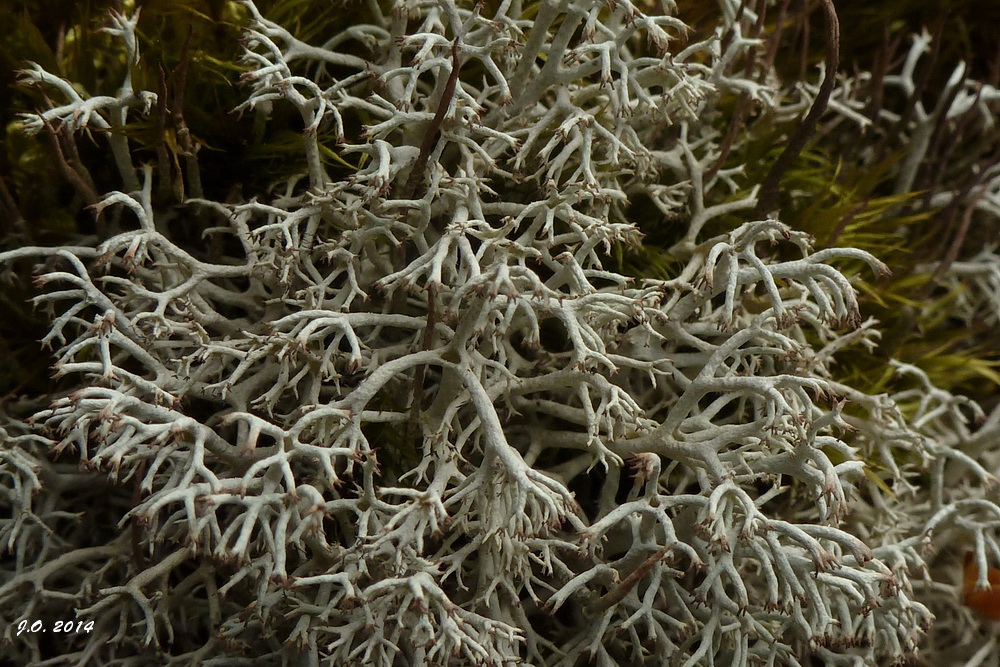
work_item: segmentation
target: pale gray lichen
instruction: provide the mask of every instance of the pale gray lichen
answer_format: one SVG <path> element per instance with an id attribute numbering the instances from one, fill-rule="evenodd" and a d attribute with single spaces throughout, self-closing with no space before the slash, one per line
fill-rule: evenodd
<path id="1" fill-rule="evenodd" d="M 974 539 L 979 559 L 1000 555 L 994 533 L 1000 510 L 981 490 L 993 480 L 982 443 L 997 433 L 997 413 L 973 433 L 978 406 L 935 388 L 915 366 L 898 366 L 922 384 L 915 396 L 870 396 L 830 379 L 837 353 L 849 345 L 873 345 L 878 324 L 862 319 L 851 280 L 834 259 L 886 270 L 878 258 L 853 248 L 813 249 L 809 237 L 774 219 L 752 220 L 716 237 L 703 238 L 706 222 L 754 208 L 758 189 L 739 190 L 734 169 L 711 169 L 721 153 L 716 104 L 724 91 L 744 92 L 785 119 L 802 115 L 817 89 L 782 90 L 775 77 L 746 79 L 732 65 L 756 41 L 743 34 L 748 7 L 721 0 L 717 32 L 672 51 L 686 27 L 667 1 L 661 16 L 627 0 L 542 2 L 531 21 L 518 0 L 483 5 L 423 0 L 367 5 L 368 19 L 318 45 L 305 44 L 248 1 L 244 112 L 267 115 L 280 104 L 297 108 L 304 128 L 304 171 L 263 198 L 233 204 L 190 198 L 180 214 L 153 206 L 154 169 L 133 163 L 126 134 L 107 134 L 124 190 L 103 195 L 97 208 L 125 208 L 134 226 L 89 247 L 27 248 L 0 254 L 2 261 L 37 255 L 58 259 L 39 267 L 58 374 L 79 378 L 79 386 L 22 422 L 7 418 L 0 455 L 0 489 L 13 513 L 0 520 L 1 543 L 14 554 L 0 574 L 0 614 L 13 655 L 41 660 L 38 635 L 15 636 L 18 621 L 70 610 L 97 625 L 45 664 L 147 665 L 149 646 L 161 648 L 164 664 L 325 664 L 656 665 L 867 664 L 909 660 L 934 617 L 924 603 L 943 592 L 913 588 L 931 547 Z M 614 270 L 610 251 L 641 238 L 625 202 L 645 195 L 664 213 L 688 212 L 675 279 L 632 281 Z M 35 64 L 23 74 L 63 100 L 24 122 L 30 132 L 53 122 L 75 130 L 120 128 L 156 101 L 126 78 L 116 96 L 90 97 Z M 172 242 L 164 217 L 197 212 L 219 219 L 204 235 L 228 237 L 228 254 L 210 261 Z M 360 167 L 350 179 L 330 179 L 316 135 L 331 126 Z M 88 541 L 86 521 L 114 515 L 117 497 L 119 536 L 106 544 Z M 138 57 L 134 17 L 112 17 L 130 60 Z M 856 121 L 862 112 L 839 87 L 830 110 Z M 353 41 L 379 55 L 371 61 L 338 49 Z M 726 204 L 706 204 L 713 189 L 732 191 Z M 420 151 L 438 116 L 440 140 Z M 870 477 L 878 462 L 893 490 Z M 364 134 L 346 136 L 361 117 Z"/>

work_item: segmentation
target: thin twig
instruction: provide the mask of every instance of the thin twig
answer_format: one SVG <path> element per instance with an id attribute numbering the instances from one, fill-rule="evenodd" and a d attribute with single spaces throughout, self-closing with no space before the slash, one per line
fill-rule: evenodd
<path id="1" fill-rule="evenodd" d="M 83 177 L 65 157 L 60 140 L 60 134 L 44 116 L 41 111 L 37 111 L 38 115 L 42 120 L 59 168 L 63 175 L 85 202 L 87 206 L 92 206 L 98 202 L 98 196 L 94 189 L 89 186 Z"/>
<path id="2" fill-rule="evenodd" d="M 452 43 L 452 69 L 443 91 L 433 118 L 421 146 L 420 151 L 405 185 L 402 199 L 413 199 L 422 185 L 430 155 L 438 143 L 442 123 L 450 105 L 458 83 L 460 67 L 458 44 L 458 37 Z M 411 393 L 410 417 L 406 431 L 406 441 L 415 446 L 420 431 L 419 424 L 419 417 L 423 401 L 426 366 L 420 363 L 415 369 Z M 427 318 L 422 341 L 422 352 L 431 349 L 436 321 L 436 285 L 432 283 L 427 286 Z"/>
<path id="3" fill-rule="evenodd" d="M 190 47 L 193 30 L 190 26 L 182 48 L 180 63 L 171 75 L 172 100 L 169 110 L 171 112 L 178 142 L 185 158 L 188 189 L 192 198 L 200 198 L 204 197 L 199 163 L 197 157 L 198 147 L 193 139 L 184 115 L 184 105 L 187 73 L 190 60 Z"/>
<path id="4" fill-rule="evenodd" d="M 739 98 L 721 147 L 719 156 L 712 166 L 707 171 L 703 179 L 703 183 L 710 183 L 713 178 L 724 164 L 731 150 L 736 135 L 743 125 L 750 101 L 748 93 L 744 92 Z M 745 70 L 745 78 L 752 79 L 756 62 L 757 48 L 756 44 L 748 48 Z M 759 8 L 757 20 L 752 29 L 751 38 L 757 40 L 763 28 L 766 14 L 766 3 Z M 742 3 L 736 21 L 740 20 L 744 5 Z M 723 49 L 725 53 L 725 45 Z"/>
<path id="5" fill-rule="evenodd" d="M 947 131 L 948 110 L 951 106 L 960 86 L 956 86 L 946 103 L 942 105 L 938 123 L 935 128 L 935 135 L 941 134 L 939 139 L 936 135 L 934 144 L 927 152 L 934 157 L 934 161 L 928 167 L 929 173 L 924 184 L 923 209 L 929 209 L 934 194 L 939 191 L 939 187 L 948 166 L 952 165 L 952 156 L 957 147 L 961 144 L 961 138 L 967 136 L 966 131 L 979 117 L 978 106 L 982 92 L 982 87 L 977 90 L 972 106 L 955 122 L 953 131 Z"/>
<path id="6" fill-rule="evenodd" d="M 760 65 L 757 82 L 765 86 L 767 75 L 771 70 L 779 49 L 785 28 L 790 0 L 784 0 L 781 5 L 775 25 L 774 33 L 771 37 L 769 46 L 764 58 Z"/>
<path id="7" fill-rule="evenodd" d="M 405 185 L 397 198 L 402 199 L 413 199 L 423 180 L 430 156 L 436 146 L 439 136 L 441 126 L 455 92 L 459 76 L 460 65 L 458 51 L 458 37 L 452 43 L 452 69 L 440 99 L 434 116 L 426 132 L 418 154 Z M 401 270 L 406 260 L 406 244 L 400 244 L 396 249 L 393 257 L 395 270 Z"/>
<path id="8" fill-rule="evenodd" d="M 918 76 L 914 86 L 913 91 L 903 109 L 902 113 L 894 125 L 894 131 L 886 133 L 879 142 L 874 152 L 876 156 L 875 162 L 881 162 L 887 154 L 891 140 L 895 137 L 901 137 L 905 129 L 909 127 L 911 121 L 930 81 L 930 77 L 940 52 L 945 19 L 941 18 L 936 24 L 931 39 L 931 50 L 926 66 Z"/>
<path id="9" fill-rule="evenodd" d="M 460 66 L 457 37 L 452 43 L 452 69 L 440 99 L 434 116 L 428 128 L 421 145 L 419 153 L 402 192 L 401 199 L 413 199 L 422 181 L 426 170 L 430 155 L 438 142 L 441 126 L 457 87 Z"/>
<path id="10" fill-rule="evenodd" d="M 597 600 L 594 610 L 601 612 L 622 601 L 625 597 L 649 571 L 656 563 L 664 558 L 672 549 L 672 545 L 663 548 L 651 556 L 634 570 L 630 575 L 620 582 L 620 584 Z"/>
<path id="11" fill-rule="evenodd" d="M 804 19 L 800 22 L 801 28 L 799 33 L 801 36 L 801 49 L 799 61 L 799 69 L 797 77 L 797 81 L 804 81 L 807 75 L 810 38 L 811 27 L 809 17 L 812 10 L 808 1 L 803 4 L 801 9 Z"/>
<path id="12" fill-rule="evenodd" d="M 720 53 L 726 53 L 732 40 L 736 28 L 742 20 L 748 0 L 741 0 L 732 23 L 726 31 L 722 38 L 720 45 Z"/>
<path id="13" fill-rule="evenodd" d="M 867 197 L 862 201 L 858 203 L 854 206 L 843 216 L 829 236 L 823 246 L 825 248 L 829 248 L 833 247 L 848 225 L 856 216 L 868 206 L 871 197 Z"/>
<path id="14" fill-rule="evenodd" d="M 981 187 L 968 200 L 962 215 L 959 226 L 942 260 L 938 265 L 932 275 L 924 285 L 923 296 L 927 297 L 940 282 L 958 256 L 966 239 L 971 224 L 972 216 L 975 211 L 977 203 L 986 193 L 986 187 Z"/>
<path id="15" fill-rule="evenodd" d="M 172 189 L 172 185 L 175 181 L 173 163 L 167 149 L 166 136 L 167 130 L 166 126 L 168 94 L 167 75 L 161 63 L 159 70 L 158 92 L 155 118 L 157 143 L 156 147 L 157 161 L 159 173 L 158 184 L 158 195 L 162 201 L 170 201 L 171 197 L 179 201 L 183 201 L 183 195 L 175 194 L 176 188 Z"/>
<path id="16" fill-rule="evenodd" d="M 759 218 L 772 213 L 778 202 L 780 178 L 797 158 L 813 133 L 820 118 L 825 111 L 834 87 L 839 61 L 840 28 L 836 12 L 832 0 L 819 0 L 827 20 L 827 54 L 823 81 L 816 98 L 806 116 L 796 129 L 784 150 L 773 165 L 763 183 L 754 215 Z"/>

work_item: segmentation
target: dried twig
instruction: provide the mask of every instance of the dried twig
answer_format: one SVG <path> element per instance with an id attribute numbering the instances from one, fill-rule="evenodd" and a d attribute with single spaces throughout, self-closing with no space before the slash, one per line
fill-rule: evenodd
<path id="1" fill-rule="evenodd" d="M 839 63 L 840 26 L 832 0 L 819 0 L 825 15 L 827 27 L 827 50 L 823 81 L 817 95 L 806 116 L 798 126 L 782 152 L 771 168 L 762 184 L 757 205 L 754 210 L 754 217 L 762 218 L 773 213 L 778 203 L 780 179 L 784 173 L 794 162 L 812 135 L 819 120 L 825 111 L 836 82 L 836 74 Z"/>
<path id="2" fill-rule="evenodd" d="M 424 180 L 429 157 L 439 141 L 441 126 L 453 99 L 459 79 L 460 65 L 457 36 L 452 43 L 452 67 L 434 116 L 427 130 L 418 155 L 403 190 L 402 199 L 413 199 Z M 426 366 L 421 364 L 415 368 L 411 392 L 410 418 L 406 430 L 406 441 L 415 446 L 420 431 L 419 415 L 422 407 Z M 427 319 L 423 334 L 422 351 L 431 350 L 436 316 L 435 294 L 436 286 L 430 283 L 427 287 Z"/>
<path id="3" fill-rule="evenodd" d="M 626 596 L 651 569 L 657 563 L 673 550 L 673 545 L 663 547 L 663 548 L 648 558 L 612 590 L 606 593 L 595 602 L 594 609 L 599 613 L 622 601 Z"/>
<path id="4" fill-rule="evenodd" d="M 450 106 L 458 83 L 460 70 L 460 62 L 457 36 L 452 44 L 452 64 L 451 71 L 441 95 L 435 114 L 427 128 L 416 160 L 400 196 L 401 199 L 413 199 L 425 177 L 429 158 L 438 142 L 442 124 Z"/>

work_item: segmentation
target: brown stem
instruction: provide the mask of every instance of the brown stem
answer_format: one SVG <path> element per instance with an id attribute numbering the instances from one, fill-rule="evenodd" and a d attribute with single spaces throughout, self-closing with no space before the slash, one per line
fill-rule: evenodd
<path id="1" fill-rule="evenodd" d="M 758 82 L 763 84 L 766 78 L 767 74 L 771 69 L 780 47 L 781 39 L 785 28 L 790 0 L 784 0 L 779 10 L 778 16 L 775 25 L 775 30 L 767 51 L 761 65 L 760 71 L 761 73 Z"/>
<path id="2" fill-rule="evenodd" d="M 937 156 L 946 150 L 948 146 L 953 145 L 955 140 L 964 135 L 952 135 L 946 130 L 949 123 L 948 112 L 959 92 L 964 91 L 964 84 L 968 77 L 969 72 L 966 68 L 960 81 L 948 91 L 947 96 L 935 106 L 938 113 L 931 134 L 931 138 L 927 152 L 923 161 L 924 166 L 931 162 L 931 156 Z M 974 107 L 979 101 L 981 89 L 975 99 L 972 108 L 966 112 L 965 116 L 978 116 L 978 110 Z M 925 175 L 924 179 L 925 183 L 934 176 Z M 947 141 L 950 137 L 951 141 Z"/>
<path id="3" fill-rule="evenodd" d="M 401 199 L 412 199 L 416 193 L 423 180 L 429 158 L 439 139 L 440 129 L 455 92 L 459 76 L 460 64 L 458 46 L 457 37 L 452 43 L 452 69 L 440 99 L 434 116 L 425 134 L 419 153 L 403 190 Z"/>
<path id="4" fill-rule="evenodd" d="M 177 135 L 177 139 L 185 157 L 188 187 L 191 197 L 201 199 L 204 195 L 201 180 L 200 168 L 197 158 L 198 147 L 192 137 L 184 115 L 184 107 L 186 80 L 190 58 L 190 50 L 193 28 L 189 27 L 188 33 L 183 44 L 180 62 L 171 77 L 174 81 L 172 87 L 173 98 L 170 108 Z"/>
<path id="5" fill-rule="evenodd" d="M 901 136 L 903 132 L 909 125 L 926 88 L 929 83 L 931 74 L 940 52 L 944 23 L 943 17 L 935 26 L 931 41 L 931 51 L 926 66 L 916 80 L 913 93 L 905 106 L 902 114 L 895 124 L 894 131 L 886 134 L 879 143 L 874 152 L 876 156 L 876 163 L 881 162 L 888 152 L 890 142 L 892 138 Z"/>
<path id="6" fill-rule="evenodd" d="M 733 22 L 724 34 L 720 44 L 720 53 L 725 54 L 732 40 L 735 28 L 742 20 L 748 0 L 741 0 L 734 18 Z"/>
<path id="7" fill-rule="evenodd" d="M 159 70 L 158 92 L 155 117 L 157 142 L 156 151 L 159 176 L 158 181 L 158 196 L 163 201 L 169 201 L 173 199 L 179 201 L 183 199 L 182 194 L 176 191 L 176 186 L 172 187 L 176 182 L 174 175 L 174 162 L 168 152 L 166 140 L 168 110 L 167 105 L 169 93 L 166 73 L 161 63 Z"/>
<path id="8" fill-rule="evenodd" d="M 460 64 L 458 48 L 458 37 L 452 43 L 452 69 L 441 96 L 434 116 L 426 132 L 417 157 L 409 176 L 398 198 L 403 199 L 413 199 L 422 183 L 430 155 L 436 146 L 440 133 L 440 129 L 457 87 L 459 76 Z M 395 250 L 393 258 L 394 269 L 400 271 L 406 263 L 406 245 L 402 242 Z"/>
<path id="9" fill-rule="evenodd" d="M 810 4 L 808 1 L 802 5 L 803 20 L 799 23 L 802 27 L 800 32 L 801 36 L 801 49 L 799 63 L 799 70 L 797 80 L 801 81 L 805 80 L 808 70 L 808 61 L 810 38 L 811 28 L 809 18 L 811 11 Z"/>
<path id="10" fill-rule="evenodd" d="M 987 165 L 994 165 L 1000 157 L 1000 148 L 998 148 L 977 165 L 981 168 L 977 177 L 969 180 L 954 197 L 943 213 L 947 213 L 946 233 L 942 234 L 942 238 L 947 238 L 953 223 L 960 202 L 965 204 L 961 220 L 944 256 L 932 275 L 923 286 L 922 294 L 924 298 L 928 297 L 960 253 L 971 225 L 971 219 L 978 202 L 987 192 L 987 185 L 983 183 L 988 173 L 988 169 L 982 166 L 982 161 Z"/>
<path id="11" fill-rule="evenodd" d="M 458 37 L 452 42 L 452 68 L 444 89 L 439 100 L 435 114 L 426 132 L 416 160 L 404 187 L 401 198 L 406 199 L 413 199 L 423 184 L 429 158 L 439 140 L 441 127 L 455 93 L 458 84 L 460 69 Z M 420 433 L 419 419 L 423 401 L 426 366 L 422 364 L 415 369 L 411 393 L 410 417 L 406 430 L 406 441 L 415 447 Z M 436 296 L 437 286 L 432 283 L 427 286 L 427 319 L 423 334 L 422 351 L 431 349 L 436 321 Z M 396 257 L 400 270 L 405 260 L 405 245 L 401 244 Z"/>
<path id="12" fill-rule="evenodd" d="M 81 175 L 69 162 L 66 158 L 60 140 L 60 134 L 47 119 L 43 117 L 42 112 L 38 110 L 38 116 L 42 118 L 46 133 L 50 140 L 50 145 L 55 156 L 57 165 L 65 178 L 85 201 L 87 206 L 92 206 L 97 203 L 98 197 L 94 189 L 89 186 Z"/>
<path id="13" fill-rule="evenodd" d="M 884 28 L 882 45 L 877 53 L 871 74 L 870 97 L 870 102 L 868 106 L 868 115 L 873 121 L 873 128 L 877 127 L 880 114 L 883 106 L 884 94 L 884 80 L 888 71 L 894 55 L 901 42 L 902 31 L 898 31 L 892 38 L 887 24 Z"/>
<path id="14" fill-rule="evenodd" d="M 824 244 L 824 248 L 831 248 L 837 241 L 849 223 L 853 220 L 856 215 L 866 208 L 869 202 L 869 198 L 866 198 L 864 201 L 860 202 L 850 209 L 841 219 Z"/>
<path id="15" fill-rule="evenodd" d="M 976 204 L 981 194 L 967 204 L 963 213 L 959 227 L 949 246 L 943 259 L 939 264 L 931 277 L 925 285 L 923 296 L 927 296 L 940 281 L 957 257 L 966 238 Z"/>
<path id="16" fill-rule="evenodd" d="M 840 31 L 838 18 L 832 0 L 820 0 L 827 22 L 827 54 L 823 81 L 818 94 L 809 111 L 768 173 L 763 183 L 754 215 L 759 218 L 771 213 L 776 207 L 778 200 L 780 179 L 783 174 L 793 163 L 813 133 L 820 118 L 825 111 L 835 84 L 836 72 L 839 65 L 839 53 Z"/>
<path id="17" fill-rule="evenodd" d="M 748 93 L 742 93 L 734 110 L 732 118 L 721 146 L 719 156 L 713 165 L 708 170 L 703 178 L 703 183 L 708 184 L 725 162 L 730 152 L 737 133 L 742 126 L 750 102 Z M 745 71 L 746 78 L 752 78 L 753 72 L 756 62 L 757 48 L 755 44 L 748 49 Z M 763 29 L 766 11 L 766 3 L 760 7 L 757 19 L 752 31 L 751 37 L 756 39 Z M 745 4 L 741 4 L 736 20 L 739 21 Z M 723 54 L 726 48 L 724 44 L 722 50 Z"/>
<path id="18" fill-rule="evenodd" d="M 658 551 L 637 567 L 630 575 L 620 582 L 620 584 L 597 600 L 595 607 L 596 612 L 602 612 L 621 601 L 629 593 L 657 562 L 661 560 L 672 550 L 672 546 L 667 546 Z"/>
<path id="19" fill-rule="evenodd" d="M 943 148 L 935 145 L 927 153 L 936 157 L 924 186 L 923 209 L 930 208 L 933 195 L 937 193 L 942 180 L 948 167 L 952 164 L 951 157 L 960 143 L 961 138 L 967 136 L 966 131 L 973 122 L 979 118 L 978 110 L 974 105 L 956 123 L 953 131 L 947 132 L 942 124 L 941 131 L 945 138 L 941 143 Z M 943 107 L 942 118 L 947 116 L 946 111 L 951 102 L 947 106 Z M 975 102 L 978 103 L 981 90 L 977 94 Z"/>

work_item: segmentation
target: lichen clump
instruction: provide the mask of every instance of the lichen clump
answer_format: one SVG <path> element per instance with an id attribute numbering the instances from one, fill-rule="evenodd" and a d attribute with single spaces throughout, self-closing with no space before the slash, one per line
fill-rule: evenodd
<path id="1" fill-rule="evenodd" d="M 920 366 L 889 359 L 898 389 L 874 391 L 837 373 L 838 359 L 877 347 L 881 325 L 861 312 L 857 289 L 890 270 L 869 250 L 817 243 L 781 217 L 782 203 L 773 192 L 802 147 L 766 158 L 776 169 L 741 162 L 755 129 L 743 124 L 751 109 L 806 143 L 817 119 L 863 129 L 884 117 L 851 95 L 862 76 L 786 85 L 761 50 L 766 23 L 751 3 L 720 0 L 713 30 L 691 30 L 673 2 L 468 2 L 414 0 L 360 4 L 338 32 L 304 39 L 247 0 L 228 7 L 244 24 L 238 106 L 261 145 L 275 123 L 294 129 L 295 167 L 265 190 L 224 195 L 201 164 L 212 148 L 189 128 L 175 74 L 144 90 L 140 12 L 113 13 L 104 29 L 119 44 L 123 76 L 111 90 L 88 91 L 37 63 L 25 66 L 22 83 L 46 94 L 52 104 L 23 116 L 23 132 L 52 136 L 65 149 L 95 137 L 121 185 L 94 195 L 95 233 L 63 246 L 26 245 L 0 253 L 5 264 L 33 257 L 57 375 L 74 383 L 26 415 L 4 413 L 0 443 L 0 542 L 0 610 L 7 655 L 48 664 L 142 665 L 156 649 L 169 664 L 275 664 L 293 654 L 305 664 L 766 665 L 893 663 L 913 659 L 934 622 L 933 656 L 974 627 L 934 556 L 971 543 L 981 564 L 1000 556 L 988 442 L 1000 424 L 971 400 L 938 387 Z M 990 253 L 943 267 L 940 279 L 968 287 L 962 312 L 982 318 L 997 263 Z M 17 632 L 19 620 L 93 619 L 93 631 L 57 637 Z M 995 109 L 996 89 L 963 79 L 950 104 Z M 642 250 L 641 225 L 669 220 L 670 245 L 661 256 Z M 81 199 L 98 187 L 81 160 L 62 151 Z M 925 44 L 919 39 L 891 85 L 906 87 Z M 139 129 L 169 134 L 170 142 L 140 146 Z M 919 125 L 938 122 L 920 109 L 910 117 L 918 151 Z M 826 0 L 829 40 L 837 17 Z M 786 210 L 803 196 L 790 190 Z"/>

